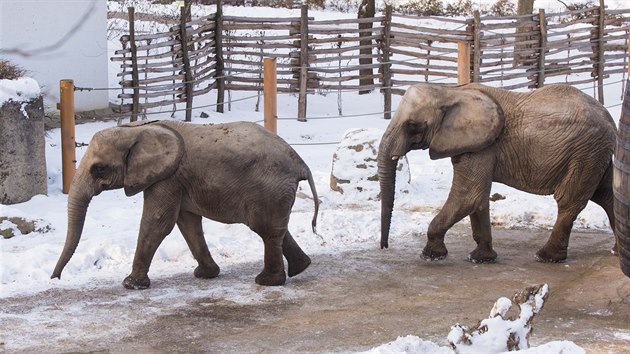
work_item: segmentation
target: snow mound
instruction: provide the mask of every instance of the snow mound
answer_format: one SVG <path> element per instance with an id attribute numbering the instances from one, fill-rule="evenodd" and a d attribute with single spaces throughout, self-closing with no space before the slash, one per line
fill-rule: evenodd
<path id="1" fill-rule="evenodd" d="M 330 186 L 332 190 L 341 193 L 345 199 L 356 201 L 361 200 L 379 200 L 380 189 L 378 181 L 378 173 L 377 162 L 378 148 L 384 130 L 373 128 L 355 128 L 346 131 L 333 156 L 332 172 L 330 178 Z M 400 159 L 397 167 L 396 180 L 397 193 L 408 193 L 411 178 L 408 161 L 405 157 Z"/>
<path id="2" fill-rule="evenodd" d="M 22 102 L 30 101 L 39 97 L 41 92 L 39 85 L 36 80 L 28 77 L 24 77 L 13 80 L 4 79 L 0 80 L 0 107 L 7 101 Z"/>
<path id="3" fill-rule="evenodd" d="M 377 347 L 363 353 L 368 354 L 402 353 L 411 354 L 438 353 L 461 354 L 501 354 L 516 351 L 525 354 L 586 354 L 585 350 L 574 343 L 569 341 L 555 341 L 533 348 L 529 348 L 529 338 L 532 331 L 532 321 L 535 315 L 541 311 L 546 300 L 549 295 L 549 288 L 547 284 L 543 284 L 530 287 L 516 293 L 511 300 L 504 297 L 498 298 L 490 312 L 490 317 L 481 321 L 475 326 L 471 328 L 457 324 L 453 326 L 447 337 L 449 343 L 448 347 L 438 345 L 432 342 L 425 341 L 415 336 L 398 337 L 396 341 Z M 518 305 L 520 312 L 515 318 L 505 318 L 514 305 Z"/>

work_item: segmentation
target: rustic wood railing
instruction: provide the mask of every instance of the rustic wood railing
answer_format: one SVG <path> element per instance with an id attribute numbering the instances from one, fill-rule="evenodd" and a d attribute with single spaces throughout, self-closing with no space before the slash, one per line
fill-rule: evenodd
<path id="1" fill-rule="evenodd" d="M 284 18 L 261 18 L 226 16 L 219 13 L 174 25 L 167 32 L 150 34 L 134 34 L 133 9 L 129 10 L 131 33 L 121 36 L 122 49 L 115 52 L 114 61 L 120 62 L 121 112 L 132 113 L 132 118 L 154 107 L 184 104 L 190 109 L 194 97 L 217 89 L 217 110 L 221 112 L 224 105 L 229 105 L 232 91 L 263 91 L 263 57 L 277 58 L 278 92 L 298 94 L 298 119 L 305 120 L 307 95 L 316 92 L 330 92 L 380 90 L 384 93 L 385 118 L 391 110 L 391 94 L 402 94 L 407 86 L 419 82 L 439 82 L 449 84 L 460 82 L 483 82 L 511 89 L 540 87 L 548 83 L 563 82 L 575 85 L 593 83 L 597 97 L 603 102 L 603 82 L 612 75 L 624 73 L 628 64 L 628 45 L 630 30 L 630 10 L 606 10 L 598 7 L 552 14 L 543 11 L 529 15 L 503 17 L 481 16 L 477 11 L 471 19 L 393 15 L 390 7 L 382 16 L 364 19 L 317 20 L 308 16 L 308 10 L 303 6 L 300 17 Z M 359 85 L 361 69 L 370 69 L 374 84 Z M 359 58 L 372 58 L 372 64 L 359 64 Z M 360 29 L 360 23 L 371 23 L 373 27 Z M 361 54 L 367 47 L 371 54 Z"/>

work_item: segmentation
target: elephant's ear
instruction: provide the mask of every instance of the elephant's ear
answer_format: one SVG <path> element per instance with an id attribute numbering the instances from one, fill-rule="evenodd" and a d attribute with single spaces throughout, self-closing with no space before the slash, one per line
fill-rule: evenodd
<path id="1" fill-rule="evenodd" d="M 479 151 L 493 144 L 503 129 L 504 123 L 504 115 L 502 109 L 491 97 L 480 91 L 471 89 L 452 90 L 453 98 L 445 108 L 444 116 L 429 145 L 430 159 L 436 159 L 456 156 L 463 153 Z"/>
<path id="2" fill-rule="evenodd" d="M 178 167 L 184 152 L 183 138 L 178 133 L 173 130 L 157 124 L 130 127 L 130 129 L 139 129 L 137 137 L 130 149 L 126 161 L 126 171 L 124 181 L 124 189 L 127 196 L 132 196 L 144 190 L 153 184 L 168 177 L 174 173 Z"/>

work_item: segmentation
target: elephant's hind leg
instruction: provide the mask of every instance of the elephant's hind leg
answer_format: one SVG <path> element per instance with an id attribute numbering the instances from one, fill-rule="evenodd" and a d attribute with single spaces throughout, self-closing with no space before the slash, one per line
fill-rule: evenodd
<path id="1" fill-rule="evenodd" d="M 603 208 L 607 215 L 611 229 L 615 233 L 614 199 L 612 183 L 613 175 L 613 166 L 611 162 L 591 200 Z M 612 254 L 618 254 L 618 247 L 615 236 L 615 242 L 611 250 Z"/>
<path id="2" fill-rule="evenodd" d="M 284 256 L 287 260 L 288 266 L 288 276 L 292 277 L 299 274 L 305 270 L 311 263 L 310 256 L 306 255 L 294 239 L 288 230 L 287 230 L 285 234 L 282 246 L 282 251 Z"/>
<path id="3" fill-rule="evenodd" d="M 262 272 L 256 276 L 255 281 L 258 285 L 275 286 L 283 285 L 286 281 L 286 274 L 284 269 L 283 250 L 283 240 L 287 231 L 286 227 L 280 229 L 268 228 L 261 230 L 253 230 L 260 235 L 264 243 L 264 266 Z"/>
<path id="4" fill-rule="evenodd" d="M 588 202 L 588 198 L 578 194 L 579 192 L 592 197 L 592 189 L 590 193 L 573 189 L 564 188 L 555 192 L 554 196 L 557 202 L 558 209 L 557 218 L 548 241 L 536 254 L 536 259 L 541 262 L 548 263 L 556 263 L 565 261 L 567 257 L 567 251 L 571 232 L 574 222 L 578 215 L 586 206 Z M 570 185 L 588 185 L 586 184 L 572 184 Z"/>
<path id="5" fill-rule="evenodd" d="M 207 246 L 204 236 L 202 226 L 202 216 L 186 211 L 180 211 L 179 217 L 177 223 L 178 227 L 186 241 L 194 257 L 197 261 L 198 265 L 194 271 L 194 276 L 198 278 L 204 278 L 208 279 L 217 277 L 220 273 L 220 269 L 213 259 Z"/>

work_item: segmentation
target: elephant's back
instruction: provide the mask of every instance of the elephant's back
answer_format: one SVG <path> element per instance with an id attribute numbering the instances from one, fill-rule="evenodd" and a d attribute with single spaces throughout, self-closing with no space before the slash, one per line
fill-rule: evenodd
<path id="1" fill-rule="evenodd" d="M 245 122 L 235 122 L 229 123 L 203 126 L 188 124 L 182 132 L 186 147 L 186 158 L 193 164 L 201 163 L 210 166 L 220 166 L 225 170 L 230 170 L 243 174 L 253 169 L 259 171 L 270 169 L 282 169 L 282 172 L 299 174 L 303 162 L 291 147 L 281 138 L 255 123 Z M 297 165 L 295 161 L 296 156 L 299 160 Z"/>
<path id="2" fill-rule="evenodd" d="M 563 180 L 581 169 L 586 174 L 593 174 L 593 183 L 597 184 L 603 173 L 611 161 L 615 143 L 616 128 L 611 116 L 601 104 L 581 91 L 566 85 L 551 85 L 526 94 L 516 94 L 513 99 L 517 104 L 510 110 L 506 110 L 506 124 L 499 142 L 501 149 L 498 176 L 498 181 L 532 193 L 543 194 L 552 194 Z"/>

